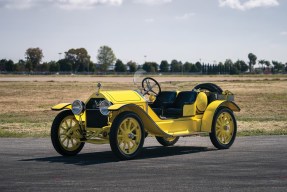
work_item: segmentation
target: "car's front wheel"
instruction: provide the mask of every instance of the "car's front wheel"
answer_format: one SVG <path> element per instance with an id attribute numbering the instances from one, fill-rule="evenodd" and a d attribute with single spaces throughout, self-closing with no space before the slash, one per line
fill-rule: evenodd
<path id="1" fill-rule="evenodd" d="M 210 134 L 209 134 L 211 141 L 216 148 L 221 149 L 228 149 L 233 143 L 235 139 L 237 130 L 237 125 L 236 120 L 233 113 L 230 109 L 226 108 L 220 108 L 216 113 L 213 120 L 212 129 Z"/>
<path id="2" fill-rule="evenodd" d="M 85 143 L 81 142 L 80 139 L 82 135 L 81 134 L 79 123 L 72 112 L 70 110 L 66 110 L 61 112 L 55 117 L 51 129 L 51 138 L 53 146 L 58 153 L 64 156 L 73 156 L 77 154 L 81 151 L 84 146 Z"/>
<path id="3" fill-rule="evenodd" d="M 139 117 L 135 113 L 129 112 L 122 112 L 124 113 L 118 115 L 114 121 L 111 127 L 109 141 L 110 139 L 110 144 L 111 148 L 115 155 L 119 157 L 122 160 L 127 160 L 135 158 L 141 151 L 144 143 L 145 135 L 144 129 L 141 121 Z"/>

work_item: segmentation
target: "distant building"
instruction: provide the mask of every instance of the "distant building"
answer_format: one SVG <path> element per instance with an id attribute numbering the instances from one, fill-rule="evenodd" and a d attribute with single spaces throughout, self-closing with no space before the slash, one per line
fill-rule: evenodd
<path id="1" fill-rule="evenodd" d="M 107 70 L 108 71 L 114 71 L 115 69 L 115 65 L 113 64 L 109 66 Z"/>

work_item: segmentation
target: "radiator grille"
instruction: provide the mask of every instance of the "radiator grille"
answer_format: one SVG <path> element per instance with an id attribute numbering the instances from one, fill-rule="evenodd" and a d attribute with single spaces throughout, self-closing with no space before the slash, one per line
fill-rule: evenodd
<path id="1" fill-rule="evenodd" d="M 105 116 L 101 114 L 98 106 L 99 105 L 101 101 L 106 100 L 102 98 L 93 98 L 89 100 L 86 106 L 86 122 L 87 128 L 100 128 L 108 125 L 108 116 Z"/>

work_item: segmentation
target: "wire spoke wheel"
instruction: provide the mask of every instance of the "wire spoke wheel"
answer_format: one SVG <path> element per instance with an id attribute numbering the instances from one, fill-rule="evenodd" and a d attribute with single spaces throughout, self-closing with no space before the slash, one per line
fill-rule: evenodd
<path id="1" fill-rule="evenodd" d="M 217 139 L 220 143 L 224 144 L 228 144 L 231 140 L 234 132 L 234 123 L 232 118 L 230 114 L 226 112 L 222 112 L 217 119 L 216 124 L 216 133 Z"/>
<path id="2" fill-rule="evenodd" d="M 85 143 L 84 143 L 79 140 L 83 137 L 82 136 L 80 128 L 79 123 L 72 112 L 69 110 L 65 110 L 67 111 L 63 111 L 58 114 L 53 122 L 51 129 L 51 137 L 52 143 L 56 151 L 60 154 L 66 156 L 72 156 L 78 154 L 82 149 Z"/>
<path id="3" fill-rule="evenodd" d="M 60 127 L 58 131 L 59 139 L 61 145 L 65 150 L 69 151 L 73 151 L 77 149 L 81 143 L 77 136 L 79 136 L 80 130 L 80 128 L 78 122 L 75 118 L 74 116 L 68 116 L 64 119 L 63 119 L 60 125 Z"/>
<path id="4" fill-rule="evenodd" d="M 142 148 L 145 136 L 142 124 L 139 118 L 136 114 L 129 112 L 125 112 L 121 114 L 115 119 L 111 128 L 110 137 L 110 143 L 112 150 L 119 158 L 124 160 L 131 159 L 137 156 L 141 149 Z"/>
<path id="5" fill-rule="evenodd" d="M 126 118 L 121 124 L 118 130 L 118 144 L 121 151 L 126 154 L 130 154 L 134 153 L 137 149 L 140 143 L 141 137 L 142 137 L 141 133 L 141 129 L 139 124 L 136 119 L 132 118 Z"/>
<path id="6" fill-rule="evenodd" d="M 226 149 L 230 147 L 233 143 L 235 139 L 236 135 L 237 127 L 236 121 L 232 111 L 231 110 L 227 108 L 223 108 L 223 109 L 218 110 L 215 115 L 213 121 L 213 125 L 212 130 L 210 134 L 210 138 L 214 146 L 218 148 L 219 149 Z"/>

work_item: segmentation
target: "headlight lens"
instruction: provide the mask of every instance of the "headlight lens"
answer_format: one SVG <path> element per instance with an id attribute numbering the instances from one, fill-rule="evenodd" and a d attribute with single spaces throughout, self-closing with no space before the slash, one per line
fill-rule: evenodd
<path id="1" fill-rule="evenodd" d="M 85 108 L 85 104 L 81 101 L 79 100 L 75 100 L 72 104 L 72 111 L 74 115 L 78 115 L 82 113 L 83 112 Z"/>
<path id="2" fill-rule="evenodd" d="M 104 100 L 100 102 L 99 107 L 101 114 L 106 116 L 107 115 L 109 114 L 109 110 L 108 109 L 111 105 L 111 103 L 109 101 L 105 100 Z"/>

